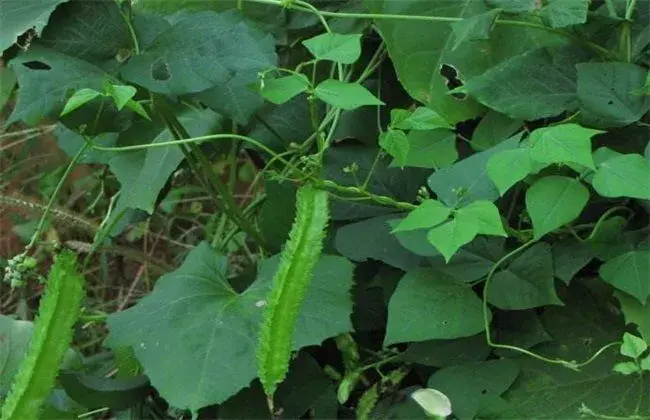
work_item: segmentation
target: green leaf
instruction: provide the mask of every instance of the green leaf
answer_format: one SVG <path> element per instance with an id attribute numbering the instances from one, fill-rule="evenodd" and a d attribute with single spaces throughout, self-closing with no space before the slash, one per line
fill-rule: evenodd
<path id="1" fill-rule="evenodd" d="M 265 179 L 264 184 L 264 190 L 267 194 L 267 198 L 261 206 L 258 216 L 258 226 L 271 251 L 275 252 L 279 252 L 287 238 L 293 222 L 296 206 L 296 185 L 286 182 L 281 182 L 270 179 Z"/>
<path id="2" fill-rule="evenodd" d="M 247 125 L 252 115 L 262 108 L 264 101 L 260 94 L 249 87 L 257 80 L 257 71 L 251 71 L 238 73 L 232 78 L 225 83 L 199 93 L 195 95 L 196 98 L 215 111 L 223 115 L 231 118 L 240 125 Z"/>
<path id="3" fill-rule="evenodd" d="M 503 151 L 517 148 L 521 136 L 515 136 L 486 151 L 480 152 L 458 162 L 451 166 L 442 168 L 433 173 L 428 180 L 428 184 L 432 191 L 437 194 L 438 199 L 450 207 L 461 205 L 478 200 L 488 200 L 493 201 L 500 197 L 499 191 L 489 177 L 487 170 L 487 163 L 493 154 Z"/>
<path id="4" fill-rule="evenodd" d="M 650 250 L 640 250 L 638 251 L 631 251 L 613 258 L 605 262 L 601 267 L 599 271 L 600 277 L 606 282 L 618 289 L 629 294 L 634 297 L 644 306 L 650 293 L 650 281 Z"/>
<path id="5" fill-rule="evenodd" d="M 487 163 L 487 172 L 490 178 L 498 188 L 502 197 L 513 185 L 522 180 L 533 171 L 530 149 L 526 148 L 517 148 L 519 149 L 507 150 L 495 154 L 491 156 Z"/>
<path id="6" fill-rule="evenodd" d="M 641 360 L 640 365 L 641 369 L 646 371 L 650 371 L 650 354 L 643 359 Z"/>
<path id="7" fill-rule="evenodd" d="M 133 42 L 124 19 L 121 15 L 119 6 L 110 0 L 96 0 L 91 3 L 83 1 L 75 0 L 66 3 L 57 8 L 52 15 L 39 40 L 39 44 L 63 54 L 75 57 L 96 65 L 108 71 L 117 68 L 124 59 L 118 57 L 128 57 L 132 54 Z M 144 46 L 145 36 L 141 41 L 143 19 L 134 19 L 133 25 L 138 34 L 140 46 Z M 146 24 L 148 28 L 151 21 L 147 20 Z"/>
<path id="8" fill-rule="evenodd" d="M 481 226 L 478 220 L 473 217 L 473 216 L 461 213 L 455 213 L 454 219 L 431 229 L 427 234 L 427 238 L 430 243 L 438 249 L 445 259 L 447 263 L 458 250 L 462 246 L 472 241 L 479 232 Z"/>
<path id="9" fill-rule="evenodd" d="M 562 301 L 557 297 L 553 272 L 553 262 L 550 245 L 543 243 L 538 243 L 516 258 L 506 269 L 499 271 L 493 276 L 488 293 L 488 302 L 501 309 L 508 310 L 523 310 L 548 305 L 562 305 Z"/>
<path id="10" fill-rule="evenodd" d="M 359 83 L 354 83 L 344 82 L 332 79 L 327 79 L 319 84 L 314 90 L 314 95 L 331 106 L 346 110 L 350 110 L 358 108 L 362 106 L 371 105 L 381 105 L 385 104 Z"/>
<path id="11" fill-rule="evenodd" d="M 473 148 L 478 151 L 481 151 L 495 146 L 502 141 L 510 137 L 523 126 L 523 120 L 518 119 L 514 119 L 493 110 L 489 110 L 481 120 L 472 135 L 471 142 Z"/>
<path id="12" fill-rule="evenodd" d="M 300 95 L 285 103 L 280 105 L 276 105 L 269 103 L 264 104 L 264 107 L 257 113 L 259 120 L 255 124 L 253 129 L 249 135 L 276 152 L 281 153 L 286 151 L 290 147 L 291 143 L 302 144 L 310 136 L 313 131 L 310 114 L 310 106 L 306 95 Z M 320 119 L 324 116 L 324 106 L 322 107 L 317 107 L 317 114 Z M 254 93 L 257 98 L 264 102 L 259 93 Z M 214 100 L 217 101 L 219 98 L 215 96 Z"/>
<path id="13" fill-rule="evenodd" d="M 481 301 L 469 286 L 462 284 L 451 277 L 434 270 L 418 269 L 409 272 L 401 279 L 389 302 L 387 330 L 384 342 L 385 346 L 397 343 L 435 339 L 449 339 L 472 336 L 484 330 L 483 314 Z"/>
<path id="14" fill-rule="evenodd" d="M 478 233 L 481 234 L 507 237 L 508 236 L 504 229 L 500 214 L 498 209 L 491 201 L 475 201 L 457 210 L 456 215 L 460 215 L 465 216 L 469 219 L 475 219 L 478 223 Z"/>
<path id="15" fill-rule="evenodd" d="M 425 182 L 430 171 L 412 168 L 399 169 L 389 167 L 390 157 L 383 155 L 377 156 L 379 150 L 373 147 L 365 147 L 352 143 L 342 143 L 329 148 L 325 155 L 325 178 L 330 179 L 341 185 L 358 187 L 360 180 L 370 179 L 366 190 L 375 194 L 387 196 L 400 201 L 412 202 L 416 200 L 418 191 Z M 393 213 L 394 209 L 383 206 L 374 205 L 367 202 L 332 200 L 332 220 L 351 220 Z M 345 170 L 356 165 L 359 169 L 355 174 Z M 356 195 L 352 194 L 348 196 L 354 197 Z M 344 196 L 348 194 L 338 194 Z"/>
<path id="16" fill-rule="evenodd" d="M 361 34 L 347 34 L 325 33 L 303 41 L 302 43 L 317 60 L 328 60 L 343 64 L 352 64 L 359 59 L 361 52 Z"/>
<path id="17" fill-rule="evenodd" d="M 104 81 L 111 78 L 99 68 L 88 63 L 38 46 L 33 46 L 26 52 L 21 54 L 10 62 L 10 66 L 14 71 L 21 87 L 18 93 L 16 106 L 8 120 L 8 124 L 20 120 L 29 125 L 34 125 L 44 118 L 56 115 L 62 110 L 71 91 L 87 88 L 99 91 L 103 90 Z"/>
<path id="18" fill-rule="evenodd" d="M 16 85 L 17 80 L 14 72 L 10 67 L 3 66 L 0 70 L 0 109 L 3 109 L 10 98 L 14 89 Z"/>
<path id="19" fill-rule="evenodd" d="M 6 315 L 0 315 L 0 335 L 4 338 L 0 342 L 0 392 L 6 392 L 9 388 L 22 360 L 27 352 L 34 329 L 34 322 L 18 320 Z M 76 368 L 79 363 L 79 357 L 74 350 L 69 349 L 65 355 L 60 368 Z"/>
<path id="20" fill-rule="evenodd" d="M 403 166 L 435 169 L 450 165 L 458 159 L 458 152 L 456 148 L 456 136 L 453 131 L 446 129 L 426 130 L 428 131 L 412 130 L 407 135 L 407 140 L 409 145 L 407 154 L 404 161 Z M 395 159 L 390 166 L 399 166 Z"/>
<path id="21" fill-rule="evenodd" d="M 160 35 L 140 54 L 132 57 L 121 71 L 122 76 L 128 81 L 158 93 L 177 94 L 198 93 L 214 87 L 226 84 L 229 80 L 238 74 L 252 75 L 258 72 L 275 66 L 277 60 L 274 49 L 274 43 L 270 35 L 261 35 L 260 31 L 246 24 L 241 15 L 233 11 L 219 14 L 209 11 L 186 13 L 174 23 L 173 27 Z"/>
<path id="22" fill-rule="evenodd" d="M 283 104 L 299 94 L 309 89 L 310 83 L 306 76 L 299 74 L 293 74 L 289 76 L 266 80 L 262 82 L 261 93 L 264 98 L 269 101 L 276 104 Z"/>
<path id="23" fill-rule="evenodd" d="M 379 137 L 379 146 L 395 159 L 394 161 L 397 166 L 404 167 L 410 148 L 409 141 L 406 134 L 403 131 L 389 128 L 388 131 L 382 132 Z"/>
<path id="24" fill-rule="evenodd" d="M 423 258 L 405 249 L 391 232 L 389 222 L 400 216 L 392 214 L 390 215 L 380 216 L 349 224 L 337 229 L 335 241 L 336 250 L 342 255 L 356 262 L 366 261 L 370 259 L 381 261 L 391 266 L 407 271 L 422 265 Z"/>
<path id="25" fill-rule="evenodd" d="M 261 314 L 280 258 L 275 257 L 262 261 L 257 278 L 253 284 L 239 295 L 227 282 L 227 258 L 215 254 L 204 241 L 190 253 L 181 267 L 158 280 L 153 291 L 132 308 L 112 315 L 108 319 L 110 334 L 107 343 L 110 347 L 132 346 L 152 384 L 173 407 L 195 411 L 206 406 L 221 403 L 248 385 L 256 376 L 255 352 Z M 349 316 L 352 308 L 349 296 L 353 266 L 343 258 L 325 255 L 316 266 L 314 277 L 301 311 L 294 339 L 293 349 L 318 344 L 326 338 L 351 330 Z M 161 364 L 171 360 L 177 362 L 161 370 Z"/>
<path id="26" fill-rule="evenodd" d="M 492 324 L 498 342 L 501 343 L 526 349 L 530 349 L 542 343 L 546 343 L 553 340 L 542 324 L 537 314 L 536 310 L 524 310 L 522 311 L 505 311 L 499 312 Z M 521 355 L 520 353 L 510 349 L 496 348 L 495 354 L 501 357 L 517 357 Z"/>
<path id="27" fill-rule="evenodd" d="M 406 362 L 421 364 L 421 365 L 435 367 L 444 367 L 457 365 L 461 365 L 473 362 L 485 360 L 491 352 L 491 348 L 487 345 L 484 334 L 479 334 L 469 337 L 450 340 L 432 340 L 410 343 L 406 351 L 401 354 L 400 359 Z"/>
<path id="28" fill-rule="evenodd" d="M 540 11 L 540 15 L 545 22 L 553 28 L 561 28 L 573 25 L 577 25 L 585 23 L 587 20 L 587 15 L 589 7 L 589 0 L 572 0 L 568 1 L 564 0 L 547 0 L 544 4 Z"/>
<path id="29" fill-rule="evenodd" d="M 569 60 L 555 60 L 549 51 L 543 48 L 530 51 L 500 63 L 481 74 L 471 79 L 460 89 L 487 106 L 512 118 L 531 120 L 554 116 L 566 111 L 577 108 L 576 85 L 576 72 Z"/>
<path id="30" fill-rule="evenodd" d="M 125 103 L 126 107 L 130 109 L 139 115 L 148 120 L 151 121 L 151 119 L 146 111 L 139 102 L 137 102 L 134 100 L 129 100 Z"/>
<path id="31" fill-rule="evenodd" d="M 428 260 L 431 267 L 442 272 L 450 275 L 462 282 L 470 284 L 482 279 L 492 268 L 495 263 L 505 254 L 504 249 L 504 238 L 496 237 L 478 236 L 468 244 L 464 246 L 452 257 L 450 261 L 446 262 L 443 256 L 438 253 Z M 436 250 L 429 243 L 429 248 Z M 405 246 L 411 244 L 402 244 Z M 417 248 L 413 251 L 419 251 Z M 428 255 L 432 255 L 429 251 Z"/>
<path id="32" fill-rule="evenodd" d="M 546 164 L 561 163 L 575 163 L 591 169 L 595 169 L 592 153 L 591 137 L 603 131 L 584 128 L 575 124 L 563 124 L 550 127 L 546 127 L 535 130 L 531 133 L 530 140 L 531 146 L 530 153 L 530 157 L 538 162 Z"/>
<path id="33" fill-rule="evenodd" d="M 127 104 L 133 98 L 137 92 L 137 90 L 135 87 L 126 85 L 115 85 L 109 84 L 107 90 L 107 94 L 113 98 L 117 108 L 119 110 L 123 109 Z"/>
<path id="34" fill-rule="evenodd" d="M 17 38 L 25 32 L 32 28 L 39 37 L 43 29 L 47 24 L 50 15 L 58 5 L 68 0 L 45 0 L 37 2 L 26 3 L 21 0 L 4 0 L 2 8 L 2 14 L 0 22 L 2 29 L 0 37 L 0 52 L 3 52 L 17 41 Z"/>
<path id="35" fill-rule="evenodd" d="M 589 190 L 578 180 L 571 178 L 559 176 L 547 176 L 536 181 L 526 192 L 526 208 L 531 218 L 533 227 L 534 237 L 539 238 L 576 219 L 581 213 L 589 199 Z"/>
<path id="36" fill-rule="evenodd" d="M 650 199 L 650 185 L 647 181 L 650 177 L 650 162 L 645 158 L 638 154 L 626 154 L 609 159 L 600 164 L 592 180 L 592 184 L 597 193 L 605 197 L 629 197 L 643 199 Z"/>
<path id="37" fill-rule="evenodd" d="M 594 257 L 595 253 L 589 243 L 579 242 L 572 238 L 567 238 L 553 244 L 552 251 L 553 255 L 554 275 L 568 285 L 577 273 L 589 263 Z"/>
<path id="38" fill-rule="evenodd" d="M 431 130 L 441 128 L 453 129 L 453 126 L 447 122 L 444 118 L 430 108 L 424 107 L 417 107 L 413 112 L 399 118 L 399 121 L 393 122 L 392 118 L 393 110 L 391 110 L 391 127 L 404 130 Z"/>
<path id="39" fill-rule="evenodd" d="M 482 408 L 486 408 L 492 405 L 513 383 L 517 377 L 520 370 L 516 363 L 511 360 L 504 359 L 476 362 L 464 365 L 447 367 L 439 370 L 432 375 L 427 382 L 427 386 L 438 389 L 451 399 L 453 412 L 455 417 L 462 420 L 466 419 L 470 420 L 475 418 Z"/>
<path id="40" fill-rule="evenodd" d="M 504 10 L 504 12 L 517 14 L 518 13 L 523 13 L 532 11 L 536 9 L 538 4 L 536 0 L 486 0 L 486 2 L 490 7 L 495 8 L 499 8 Z"/>
<path id="41" fill-rule="evenodd" d="M 636 363 L 632 362 L 619 362 L 614 365 L 613 370 L 618 373 L 625 375 L 628 375 L 635 374 L 639 373 L 639 367 Z"/>
<path id="42" fill-rule="evenodd" d="M 120 195 L 113 210 L 113 214 L 117 216 L 127 208 L 143 210 L 151 214 L 155 211 L 154 206 L 159 194 L 172 174 L 185 157 L 179 146 L 154 147 L 143 150 L 118 154 L 109 161 L 109 167 L 116 176 L 122 187 Z M 204 135 L 214 128 L 220 120 L 220 116 L 207 109 L 201 110 L 189 110 L 179 116 L 179 120 L 187 129 L 191 136 Z M 166 128 L 154 138 L 151 144 L 166 142 L 176 139 Z"/>
<path id="43" fill-rule="evenodd" d="M 648 348 L 648 344 L 642 339 L 627 332 L 623 336 L 623 342 L 620 348 L 621 355 L 636 359 L 640 357 Z"/>
<path id="44" fill-rule="evenodd" d="M 135 404 L 145 400 L 151 391 L 149 381 L 147 377 L 143 375 L 127 378 L 109 378 L 89 375 L 68 370 L 60 372 L 58 378 L 66 392 L 72 399 L 87 408 L 94 409 L 106 407 L 119 410 L 126 409 Z"/>
<path id="45" fill-rule="evenodd" d="M 634 64 L 617 62 L 601 63 L 593 63 L 580 63 L 576 65 L 577 71 L 577 93 L 581 104 L 583 117 L 592 124 L 607 127 L 615 127 L 628 125 L 640 119 L 650 108 L 650 97 L 633 95 L 633 91 L 644 86 L 648 70 Z"/>
<path id="46" fill-rule="evenodd" d="M 66 126 L 59 122 L 56 127 L 53 133 L 56 138 L 59 148 L 65 152 L 69 157 L 73 157 L 78 153 L 79 149 L 86 145 L 86 141 L 83 136 L 67 128 Z M 107 164 L 112 156 L 112 154 L 105 152 L 87 148 L 79 158 L 77 162 L 86 164 L 95 163 Z M 118 137 L 118 133 L 103 133 L 91 139 L 96 144 L 105 147 L 111 147 L 115 146 Z"/>
<path id="47" fill-rule="evenodd" d="M 614 364 L 622 359 L 614 348 L 602 353 L 588 365 L 577 371 L 569 370 L 562 366 L 554 365 L 528 357 L 514 359 L 521 368 L 521 372 L 516 382 L 503 396 L 507 404 L 499 414 L 498 418 L 571 419 L 579 417 L 579 409 L 583 404 L 600 414 L 626 417 L 635 410 L 641 396 L 641 413 L 647 415 L 650 402 L 647 382 L 639 383 L 637 376 L 623 376 L 612 371 Z M 602 305 L 602 295 L 595 296 L 590 289 L 575 282 L 570 289 L 564 307 L 550 307 L 545 309 L 540 316 L 543 325 L 554 340 L 537 346 L 534 351 L 548 358 L 581 361 L 587 360 L 605 345 L 619 340 L 625 330 L 620 318 Z"/>
<path id="48" fill-rule="evenodd" d="M 447 220 L 451 213 L 451 209 L 438 201 L 429 199 L 424 201 L 414 210 L 410 212 L 406 218 L 402 220 L 399 224 L 393 231 L 394 232 L 406 231 L 434 227 Z"/>
<path id="49" fill-rule="evenodd" d="M 69 98 L 59 116 L 63 116 L 71 112 L 89 102 L 98 97 L 103 96 L 101 92 L 91 89 L 84 88 L 77 91 Z"/>
<path id="50" fill-rule="evenodd" d="M 646 302 L 644 306 L 636 299 L 627 294 L 618 291 L 614 293 L 614 295 L 620 303 L 620 307 L 625 317 L 626 324 L 635 324 L 642 338 L 650 345 L 650 303 Z"/>
<path id="51" fill-rule="evenodd" d="M 500 9 L 492 9 L 492 10 L 451 23 L 455 39 L 453 49 L 456 49 L 462 43 L 469 41 L 485 40 L 489 39 L 494 24 L 501 11 Z"/>
<path id="52" fill-rule="evenodd" d="M 33 322 L 17 320 L 5 315 L 0 315 L 0 333 L 4 338 L 0 343 L 0 390 L 6 390 L 11 386 L 12 380 L 16 372 L 21 361 L 26 353 L 33 330 Z"/>

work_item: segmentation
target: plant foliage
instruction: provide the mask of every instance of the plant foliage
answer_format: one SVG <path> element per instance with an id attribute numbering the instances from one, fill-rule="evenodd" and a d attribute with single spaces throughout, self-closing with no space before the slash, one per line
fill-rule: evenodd
<path id="1" fill-rule="evenodd" d="M 80 317 L 87 323 L 73 337 L 84 341 L 88 325 L 93 335 L 83 367 L 66 365 L 57 377 L 84 294 L 73 251 L 60 252 L 52 268 L 29 349 L 25 350 L 27 313 L 16 308 L 17 320 L 0 317 L 0 396 L 11 390 L 2 407 L 3 419 L 35 418 L 41 408 L 71 415 L 100 408 L 119 418 L 428 418 L 597 418 L 642 420 L 650 417 L 650 130 L 650 8 L 647 0 L 219 0 L 93 0 L 6 1 L 2 8 L 0 103 L 10 102 L 6 129 L 51 131 L 59 148 L 72 160 L 64 171 L 52 174 L 43 207 L 0 193 L 0 205 L 19 205 L 43 213 L 22 254 L 6 257 L 6 289 L 35 288 L 40 265 L 48 265 L 50 224 L 77 220 L 92 232 L 88 242 L 70 238 L 85 255 L 79 269 L 100 272 L 102 287 L 117 274 L 108 269 L 110 251 L 145 259 L 137 275 L 125 270 L 129 293 L 119 306 L 94 293 Z M 75 167 L 88 184 L 78 182 L 81 216 L 59 209 Z"/>

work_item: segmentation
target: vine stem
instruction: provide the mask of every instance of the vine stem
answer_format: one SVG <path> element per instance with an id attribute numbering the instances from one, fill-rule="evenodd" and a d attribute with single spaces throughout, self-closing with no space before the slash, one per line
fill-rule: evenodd
<path id="1" fill-rule="evenodd" d="M 40 238 L 46 222 L 50 213 L 59 194 L 64 185 L 66 180 L 78 161 L 88 148 L 88 144 L 84 144 L 77 152 L 56 185 L 55 189 L 50 198 L 39 221 L 36 229 L 24 251 L 26 253 L 32 250 Z"/>
<path id="2" fill-rule="evenodd" d="M 582 362 L 570 361 L 562 359 L 551 359 L 534 352 L 516 346 L 496 343 L 492 339 L 490 327 L 488 300 L 488 292 L 490 283 L 495 273 L 505 262 L 538 242 L 538 239 L 532 239 L 505 255 L 494 264 L 488 274 L 483 289 L 483 315 L 486 341 L 489 346 L 493 348 L 499 348 L 514 351 L 550 364 L 560 365 L 569 369 L 577 371 L 581 368 L 591 363 L 611 347 L 622 345 L 620 342 L 612 342 L 603 346 L 590 357 L 586 360 Z"/>
<path id="3" fill-rule="evenodd" d="M 314 6 L 306 7 L 304 2 L 300 0 L 246 0 L 256 3 L 268 4 L 302 11 L 317 14 L 322 22 L 324 17 L 349 18 L 383 20 L 400 20 L 430 22 L 441 22 L 452 23 L 461 21 L 465 18 L 458 17 L 438 16 L 413 15 L 391 14 L 362 13 L 344 12 L 333 12 L 318 10 Z M 607 57 L 611 55 L 610 51 L 603 47 L 587 40 L 578 37 L 564 31 L 533 22 L 502 19 L 496 19 L 495 24 L 502 25 L 526 27 L 536 29 L 559 35 L 580 43 Z"/>

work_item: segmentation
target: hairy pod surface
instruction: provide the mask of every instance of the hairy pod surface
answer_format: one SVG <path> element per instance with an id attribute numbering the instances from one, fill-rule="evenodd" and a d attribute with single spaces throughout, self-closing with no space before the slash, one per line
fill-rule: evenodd
<path id="1" fill-rule="evenodd" d="M 281 254 L 280 265 L 274 277 L 262 323 L 257 353 L 259 377 L 266 394 L 272 397 L 278 385 L 285 377 L 289 367 L 295 327 L 301 306 L 312 278 L 314 268 L 320 257 L 329 216 L 327 192 L 303 185 L 297 192 L 296 214 L 289 237 Z"/>
<path id="2" fill-rule="evenodd" d="M 1 420 L 26 420 L 37 419 L 43 402 L 52 390 L 62 360 L 69 347 L 73 334 L 72 328 L 78 317 L 81 303 L 84 296 L 84 278 L 77 272 L 77 256 L 71 251 L 65 250 L 58 255 L 49 274 L 45 292 L 40 304 L 38 316 L 26 356 L 22 361 L 14 379 L 11 390 L 2 408 Z"/>

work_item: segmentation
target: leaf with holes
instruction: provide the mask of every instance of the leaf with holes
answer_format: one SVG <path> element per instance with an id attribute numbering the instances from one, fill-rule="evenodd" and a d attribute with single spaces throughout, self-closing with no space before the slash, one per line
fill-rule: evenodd
<path id="1" fill-rule="evenodd" d="M 452 124 L 476 117 L 483 112 L 482 107 L 469 98 L 461 100 L 447 94 L 449 90 L 448 81 L 457 78 L 462 84 L 482 74 L 488 69 L 510 58 L 539 47 L 564 42 L 561 38 L 538 30 L 497 24 L 490 35 L 490 39 L 461 44 L 453 50 L 454 33 L 450 22 L 424 21 L 393 19 L 376 19 L 375 23 L 384 41 L 400 82 L 412 97 L 434 110 Z M 459 19 L 465 19 L 491 11 L 484 1 L 464 0 L 435 2 L 418 0 L 364 0 L 364 4 L 372 13 L 385 14 L 432 16 Z M 503 85 L 497 84 L 498 89 L 504 89 Z M 477 47 L 481 49 L 481 53 L 477 53 Z"/>
<path id="2" fill-rule="evenodd" d="M 526 192 L 526 208 L 532 220 L 534 237 L 539 238 L 552 231 L 576 219 L 581 213 L 589 199 L 589 191 L 579 180 L 560 176 L 547 176 L 536 181 Z"/>
<path id="3" fill-rule="evenodd" d="M 128 81 L 142 86 L 154 92 L 169 94 L 181 94 L 196 93 L 225 84 L 239 74 L 253 75 L 258 72 L 275 66 L 277 59 L 272 38 L 268 35 L 264 35 L 257 29 L 246 24 L 241 15 L 233 11 L 219 14 L 209 11 L 186 13 L 168 30 L 161 34 L 140 54 L 131 58 L 121 71 L 122 76 Z"/>
<path id="4" fill-rule="evenodd" d="M 0 52 L 3 52 L 18 40 L 16 39 L 25 32 L 31 29 L 35 31 L 36 35 L 40 35 L 46 25 L 51 14 L 59 4 L 64 3 L 69 0 L 42 0 L 38 2 L 34 2 L 26 3 L 21 0 L 3 0 L 1 23 L 3 28 L 0 34 Z"/>
<path id="5" fill-rule="evenodd" d="M 92 89 L 96 91 L 103 91 L 105 80 L 111 80 L 110 76 L 97 67 L 84 61 L 76 59 L 42 47 L 34 46 L 11 61 L 10 65 L 16 74 L 20 85 L 17 103 L 7 123 L 22 121 L 29 125 L 33 125 L 45 118 L 59 113 L 64 107 L 66 101 L 72 92 L 82 89 Z"/>

